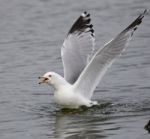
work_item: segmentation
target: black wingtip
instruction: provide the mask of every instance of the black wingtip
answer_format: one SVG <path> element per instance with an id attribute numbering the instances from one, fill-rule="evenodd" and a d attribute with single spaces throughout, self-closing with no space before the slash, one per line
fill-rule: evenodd
<path id="1" fill-rule="evenodd" d="M 90 17 L 90 14 L 86 11 L 84 11 L 81 16 L 84 17 Z"/>
<path id="2" fill-rule="evenodd" d="M 147 10 L 146 8 L 143 13 L 144 15 L 147 11 Z"/>
<path id="3" fill-rule="evenodd" d="M 87 11 L 84 11 L 84 14 L 87 14 Z"/>
<path id="4" fill-rule="evenodd" d="M 86 11 L 84 11 L 81 15 L 76 21 L 73 25 L 68 33 L 69 34 L 76 33 L 81 34 L 83 32 L 90 32 L 92 37 L 94 36 L 94 31 L 92 23 L 91 25 L 91 21 L 90 14 Z"/>
<path id="5" fill-rule="evenodd" d="M 139 15 L 138 19 L 139 17 L 139 19 L 143 19 L 145 15 L 145 14 L 147 11 L 147 9 L 145 9 L 143 13 Z"/>
<path id="6" fill-rule="evenodd" d="M 145 9 L 142 14 L 141 14 L 128 26 L 124 31 L 132 30 L 133 28 L 133 32 L 134 31 L 138 28 L 136 27 L 142 23 L 142 18 L 143 20 L 145 13 L 148 11 Z M 133 34 L 133 33 L 132 32 L 132 34 Z"/>

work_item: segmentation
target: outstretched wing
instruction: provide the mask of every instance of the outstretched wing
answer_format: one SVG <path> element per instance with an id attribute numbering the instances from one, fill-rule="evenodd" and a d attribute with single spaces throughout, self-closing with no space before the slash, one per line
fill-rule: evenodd
<path id="1" fill-rule="evenodd" d="M 91 23 L 90 14 L 89 14 L 86 12 L 84 12 L 77 20 L 73 25 L 70 30 L 63 44 L 61 51 L 62 60 L 64 68 L 64 76 L 67 81 L 72 84 L 75 82 L 82 71 L 87 64 L 88 60 L 91 56 L 93 54 L 94 48 L 94 33 L 93 26 Z"/>
<path id="2" fill-rule="evenodd" d="M 92 97 L 93 92 L 107 70 L 111 65 L 114 61 L 116 57 L 120 55 L 127 45 L 128 42 L 132 36 L 134 32 L 141 23 L 143 18 L 146 11 L 146 9 L 143 13 L 124 30 L 112 40 L 106 44 L 103 48 L 98 50 L 89 63 L 85 68 L 76 82 L 75 81 L 74 87 L 75 91 L 83 94 L 85 97 L 90 98 Z"/>

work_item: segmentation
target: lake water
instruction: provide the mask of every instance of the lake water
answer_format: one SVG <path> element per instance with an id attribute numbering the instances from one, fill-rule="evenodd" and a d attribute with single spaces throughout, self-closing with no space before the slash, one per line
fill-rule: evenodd
<path id="1" fill-rule="evenodd" d="M 104 138 L 109 139 L 150 139 L 150 134 L 143 128 L 150 118 L 150 19 L 150 0 L 126 0 L 122 1 L 118 0 L 59 0 L 0 0 L 0 139 L 88 139 Z M 142 24 L 135 34 L 129 46 L 122 55 L 113 65 L 109 70 L 96 90 L 93 98 L 99 102 L 100 106 L 91 108 L 85 111 L 73 112 L 62 112 L 53 100 L 53 93 L 51 88 L 45 85 L 38 85 L 38 77 L 48 71 L 55 71 L 63 75 L 63 71 L 60 54 L 60 48 L 67 33 L 73 23 L 80 14 L 85 10 L 90 11 L 94 26 L 96 37 L 96 48 L 98 48 L 113 37 L 122 30 L 138 16 L 146 8 L 148 11 Z"/>

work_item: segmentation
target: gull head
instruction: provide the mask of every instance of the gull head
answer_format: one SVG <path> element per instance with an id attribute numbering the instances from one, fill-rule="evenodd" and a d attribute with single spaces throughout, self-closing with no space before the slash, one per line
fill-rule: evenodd
<path id="1" fill-rule="evenodd" d="M 46 83 L 46 84 L 50 84 L 51 85 L 55 83 L 53 82 L 57 82 L 54 80 L 57 80 L 58 76 L 57 78 L 57 73 L 52 72 L 48 72 L 46 73 L 42 76 L 39 77 L 40 81 L 39 84 Z"/>
<path id="2" fill-rule="evenodd" d="M 40 79 L 39 84 L 47 83 L 46 84 L 50 85 L 55 88 L 57 88 L 57 86 L 61 85 L 65 83 L 66 83 L 65 79 L 61 76 L 58 74 L 54 72 L 48 72 L 46 73 L 42 76 L 39 77 L 39 81 Z"/>

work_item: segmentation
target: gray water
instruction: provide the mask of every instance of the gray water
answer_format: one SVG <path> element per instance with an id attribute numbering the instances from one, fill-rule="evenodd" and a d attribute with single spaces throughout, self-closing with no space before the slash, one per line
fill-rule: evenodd
<path id="1" fill-rule="evenodd" d="M 150 13 L 150 0 L 85 0 L 84 1 L 76 0 L 0 0 L 0 139 L 61 139 L 65 138 L 70 139 L 93 139 L 97 138 L 116 139 L 150 139 L 150 134 L 143 128 L 150 118 L 150 19 L 149 21 Z M 48 71 L 55 71 L 60 74 L 63 74 L 63 71 L 60 54 L 60 49 L 64 39 L 69 29 L 78 16 L 85 10 L 88 10 L 91 14 L 95 30 L 96 38 L 96 48 L 98 48 L 113 37 L 122 30 L 138 16 L 146 8 L 148 11 L 142 24 L 135 34 L 129 46 L 122 55 L 113 65 L 109 70 L 96 90 L 93 98 L 99 102 L 101 106 L 94 107 L 84 111 L 74 112 L 64 112 L 53 102 L 53 93 L 50 87 L 43 85 L 38 85 L 38 77 Z"/>

